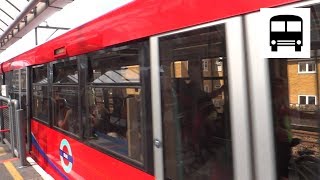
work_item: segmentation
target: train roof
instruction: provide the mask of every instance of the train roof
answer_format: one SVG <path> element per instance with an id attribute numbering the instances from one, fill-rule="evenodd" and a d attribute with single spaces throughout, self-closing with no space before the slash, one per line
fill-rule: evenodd
<path id="1" fill-rule="evenodd" d="M 212 21 L 226 18 L 259 10 L 260 8 L 278 6 L 299 0 L 267 0 L 263 1 L 259 0 L 252 1 L 242 0 L 222 0 L 218 1 L 206 0 L 183 0 L 179 1 L 157 0 L 136 0 L 126 5 L 112 11 L 45 43 L 15 57 L 1 64 L 1 68 L 4 72 L 28 66 L 46 63 L 67 56 L 75 56 L 104 48 L 108 46 L 167 32 Z M 55 56 L 54 51 L 60 48 L 65 50 L 64 56 Z"/>

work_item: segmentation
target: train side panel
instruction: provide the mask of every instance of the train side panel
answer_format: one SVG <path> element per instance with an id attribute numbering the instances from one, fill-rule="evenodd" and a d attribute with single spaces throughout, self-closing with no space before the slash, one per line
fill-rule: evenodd
<path id="1" fill-rule="evenodd" d="M 43 169 L 50 174 L 56 179 L 88 179 L 92 178 L 101 179 L 115 179 L 119 180 L 134 179 L 144 179 L 149 180 L 154 179 L 154 177 L 142 171 L 113 158 L 71 138 L 35 120 L 32 120 L 31 126 L 32 134 L 32 155 Z"/>

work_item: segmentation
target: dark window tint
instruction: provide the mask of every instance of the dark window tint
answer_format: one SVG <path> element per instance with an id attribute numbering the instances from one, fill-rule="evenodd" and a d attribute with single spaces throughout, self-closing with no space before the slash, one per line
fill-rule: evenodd
<path id="1" fill-rule="evenodd" d="M 300 63 L 302 59 L 269 59 L 269 67 L 271 84 L 272 104 L 274 131 L 276 160 L 275 165 L 277 172 L 277 179 L 280 180 L 286 179 L 291 180 L 311 180 L 319 179 L 320 175 L 320 160 L 319 131 L 320 127 L 319 120 L 319 106 L 314 104 L 318 101 L 320 89 L 319 84 L 319 77 L 317 73 L 298 73 L 301 72 L 319 72 L 319 61 L 312 61 L 319 58 L 320 53 L 319 34 L 320 34 L 319 25 L 320 5 L 315 5 L 311 7 L 311 56 L 310 61 Z"/>
<path id="2" fill-rule="evenodd" d="M 315 63 L 308 63 L 308 71 L 315 71 Z"/>
<path id="3" fill-rule="evenodd" d="M 109 153 L 125 158 L 129 158 L 131 162 L 138 166 L 145 166 L 146 158 L 146 153 L 144 149 L 146 141 L 145 131 L 144 108 L 145 104 L 142 103 L 143 92 L 140 78 L 141 70 L 141 63 L 148 60 L 144 52 L 144 43 L 138 42 L 134 42 L 123 46 L 107 48 L 90 54 L 88 64 L 88 77 L 87 82 L 88 87 L 87 91 L 88 113 L 88 119 L 86 129 L 88 139 L 91 144 Z"/>
<path id="4" fill-rule="evenodd" d="M 79 135 L 80 129 L 80 125 L 81 123 L 79 118 L 78 117 L 78 91 L 78 87 L 68 87 L 62 86 L 64 87 L 53 87 L 52 103 L 53 105 L 53 125 L 64 130 L 72 133 L 76 135 Z"/>
<path id="5" fill-rule="evenodd" d="M 11 72 L 6 72 L 5 75 L 5 85 L 7 85 L 7 95 L 5 96 L 9 97 L 9 95 L 12 99 L 14 95 L 13 93 L 12 82 L 12 77 L 13 71 L 9 71 Z"/>
<path id="6" fill-rule="evenodd" d="M 65 61 L 57 63 L 53 65 L 53 83 L 56 84 L 77 84 L 78 82 L 78 74 L 77 61 L 75 60 L 67 60 L 69 61 Z"/>
<path id="7" fill-rule="evenodd" d="M 89 88 L 88 94 L 89 102 L 89 116 L 91 129 L 89 133 L 93 139 L 91 142 L 99 147 L 110 150 L 124 156 L 127 156 L 139 162 L 143 162 L 142 141 L 143 143 L 142 130 L 142 124 L 140 113 L 141 98 L 140 97 L 141 88 Z"/>
<path id="8" fill-rule="evenodd" d="M 32 113 L 33 117 L 39 120 L 46 121 L 44 122 L 49 122 L 49 104 L 50 100 L 48 97 L 48 90 L 47 86 L 43 86 L 33 85 L 32 93 L 33 91 L 32 98 Z"/>
<path id="9" fill-rule="evenodd" d="M 299 71 L 302 72 L 306 72 L 307 70 L 306 63 L 300 63 L 299 66 Z"/>
<path id="10" fill-rule="evenodd" d="M 205 28 L 160 38 L 161 89 L 163 126 L 165 175 L 166 179 L 179 180 L 186 180 L 201 179 L 205 180 L 220 179 L 233 179 L 233 169 L 229 110 L 227 79 L 227 69 L 221 65 L 226 66 L 225 29 L 224 25 L 220 25 L 212 27 Z"/>
<path id="11" fill-rule="evenodd" d="M 102 50 L 95 54 L 91 56 L 92 61 L 89 62 L 89 82 L 94 83 L 140 83 L 140 67 L 138 64 L 138 48 L 133 45 L 131 46 L 125 46 L 117 48 L 113 48 L 105 50 Z"/>
<path id="12" fill-rule="evenodd" d="M 24 69 L 16 70 L 12 71 L 12 85 L 13 91 L 18 92 L 21 87 L 22 92 L 23 91 L 26 91 L 26 68 L 22 68 Z"/>
<path id="13" fill-rule="evenodd" d="M 306 96 L 302 96 L 298 97 L 300 98 L 300 104 L 307 104 L 306 101 Z"/>
<path id="14" fill-rule="evenodd" d="M 45 66 L 34 67 L 32 70 L 32 83 L 33 81 L 32 88 L 32 117 L 33 117 L 39 120 L 49 123 L 49 105 L 51 101 L 51 100 L 48 95 L 48 90 L 47 69 L 47 65 L 43 65 Z M 25 77 L 26 79 L 26 71 L 24 70 L 21 75 L 21 77 Z"/>
<path id="15" fill-rule="evenodd" d="M 24 68 L 20 70 L 21 75 L 20 76 L 20 81 L 19 79 L 20 83 L 20 84 L 22 91 L 26 91 L 26 87 L 27 83 L 26 85 L 26 80 L 27 76 L 26 78 L 27 73 L 26 75 L 27 71 L 26 68 Z"/>
<path id="16" fill-rule="evenodd" d="M 47 84 L 48 82 L 47 71 L 47 67 L 46 65 L 44 66 L 38 67 L 33 69 L 33 83 L 42 84 Z"/>
<path id="17" fill-rule="evenodd" d="M 308 104 L 314 104 L 315 106 L 315 97 L 309 96 L 308 99 Z"/>
<path id="18" fill-rule="evenodd" d="M 20 86 L 19 79 L 19 70 L 15 70 L 13 71 L 12 82 L 12 87 L 14 91 L 18 91 L 19 89 L 19 84 Z"/>

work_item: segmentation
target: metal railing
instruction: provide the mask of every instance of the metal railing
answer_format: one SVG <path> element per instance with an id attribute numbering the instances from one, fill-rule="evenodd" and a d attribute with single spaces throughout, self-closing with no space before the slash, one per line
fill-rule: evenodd
<path id="1" fill-rule="evenodd" d="M 27 165 L 26 156 L 26 147 L 24 127 L 23 118 L 23 110 L 19 108 L 19 104 L 18 100 L 0 96 L 0 101 L 3 101 L 7 103 L 7 106 L 2 106 L 2 110 L 6 108 L 10 109 L 9 110 L 9 119 L 8 117 L 9 125 L 9 129 L 4 129 L 4 123 L 5 119 L 4 118 L 0 118 L 0 136 L 1 140 L 3 143 L 5 142 L 10 146 L 11 152 L 13 156 L 18 156 L 20 161 L 20 165 L 22 166 L 26 166 Z M 8 133 L 9 132 L 10 134 L 10 143 L 7 141 L 5 141 L 5 138 L 4 133 Z M 15 153 L 15 148 L 16 146 L 18 150 L 17 155 Z M 17 139 L 14 138 L 17 137 Z"/>

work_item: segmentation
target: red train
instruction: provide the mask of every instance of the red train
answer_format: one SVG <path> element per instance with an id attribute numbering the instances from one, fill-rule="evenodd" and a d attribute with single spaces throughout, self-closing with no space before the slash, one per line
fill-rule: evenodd
<path id="1" fill-rule="evenodd" d="M 279 107 L 290 106 L 291 102 L 288 86 L 290 60 L 268 60 L 260 57 L 257 47 L 259 35 L 255 33 L 259 9 L 270 7 L 307 7 L 311 9 L 311 23 L 312 51 L 317 51 L 319 43 L 319 23 L 320 10 L 319 1 L 280 0 L 252 1 L 240 0 L 236 1 L 184 0 L 175 1 L 157 0 L 137 0 L 70 31 L 65 34 L 13 58 L 1 64 L 2 84 L 8 85 L 10 97 L 20 100 L 22 108 L 26 111 L 27 137 L 30 154 L 42 168 L 56 179 L 169 179 L 173 180 L 192 179 L 272 179 L 289 178 L 301 175 L 292 170 L 289 160 L 295 158 L 291 152 L 289 134 L 282 133 L 285 143 L 278 138 L 279 132 L 291 132 L 289 127 L 282 126 L 274 119 L 281 119 L 284 113 L 278 113 Z M 280 84 L 284 92 L 280 95 L 273 89 Z M 317 53 L 313 53 L 308 62 L 313 61 Z M 313 102 L 311 95 L 309 105 Z M 277 98 L 286 100 L 278 102 Z M 313 105 L 318 106 L 315 99 Z"/>

